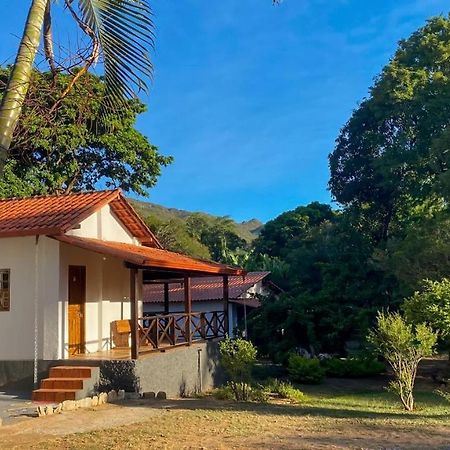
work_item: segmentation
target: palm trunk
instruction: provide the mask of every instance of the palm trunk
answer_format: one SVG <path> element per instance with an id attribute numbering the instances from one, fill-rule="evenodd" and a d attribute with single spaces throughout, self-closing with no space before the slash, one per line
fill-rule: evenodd
<path id="1" fill-rule="evenodd" d="M 0 106 L 0 176 L 3 171 L 14 132 L 29 85 L 34 61 L 40 42 L 41 35 L 46 7 L 49 0 L 32 0 L 25 27 L 14 66 Z"/>

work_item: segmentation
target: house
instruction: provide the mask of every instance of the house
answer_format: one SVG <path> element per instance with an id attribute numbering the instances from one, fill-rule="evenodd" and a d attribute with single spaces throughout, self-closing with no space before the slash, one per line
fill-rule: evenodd
<path id="1" fill-rule="evenodd" d="M 260 299 L 274 293 L 274 285 L 268 281 L 269 272 L 250 272 L 243 276 L 230 276 L 228 280 L 229 290 L 228 315 L 230 335 L 234 335 L 240 325 L 245 336 L 247 332 L 246 319 L 248 311 L 260 306 Z M 184 295 L 183 280 L 175 280 L 171 283 L 167 282 L 162 284 L 144 280 L 143 295 L 143 310 L 144 316 L 166 315 L 183 311 Z M 219 310 L 224 306 L 223 294 L 222 277 L 194 277 L 191 281 L 192 303 L 192 311 L 198 313 L 206 313 Z"/>
<path id="2" fill-rule="evenodd" d="M 145 367 L 135 364 L 156 351 L 173 347 L 190 346 L 196 342 L 202 343 L 220 338 L 228 332 L 227 304 L 228 300 L 228 276 L 243 276 L 243 270 L 225 265 L 199 260 L 164 250 L 156 238 L 119 190 L 51 196 L 39 196 L 21 199 L 0 200 L 0 385 L 32 378 L 35 385 L 52 365 L 64 363 L 64 367 L 73 365 L 102 366 L 102 361 L 132 361 L 141 372 L 142 389 L 145 389 Z M 180 314 L 167 317 L 162 321 L 142 317 L 142 289 L 144 280 L 163 283 L 167 280 L 183 279 L 184 302 Z M 191 278 L 215 275 L 222 277 L 224 307 L 199 316 L 192 314 Z M 158 364 L 168 365 L 156 357 L 146 358 L 153 361 L 150 370 L 157 371 Z M 192 371 L 197 371 L 197 360 L 192 365 Z M 173 380 L 178 380 L 181 375 L 174 372 Z M 199 377 L 197 372 L 183 376 Z M 173 371 L 183 372 L 174 364 Z M 173 386 L 166 389 L 169 393 Z"/>

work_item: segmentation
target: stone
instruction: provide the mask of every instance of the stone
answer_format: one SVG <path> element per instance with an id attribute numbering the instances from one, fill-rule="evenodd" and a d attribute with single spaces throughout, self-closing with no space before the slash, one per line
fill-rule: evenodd
<path id="1" fill-rule="evenodd" d="M 161 400 L 165 400 L 167 399 L 167 395 L 166 392 L 162 391 L 159 391 L 156 396 L 157 399 Z"/>
<path id="2" fill-rule="evenodd" d="M 117 399 L 120 401 L 126 400 L 125 399 L 125 392 L 124 390 L 120 390 L 118 391 L 118 395 Z"/>
<path id="3" fill-rule="evenodd" d="M 155 392 L 144 392 L 143 394 L 143 398 L 146 399 L 155 399 L 156 397 L 156 396 Z"/>
<path id="4" fill-rule="evenodd" d="M 100 405 L 104 404 L 108 402 L 108 397 L 107 393 L 104 392 L 99 394 L 99 405 Z"/>
<path id="5" fill-rule="evenodd" d="M 87 397 L 80 400 L 79 401 L 79 407 L 85 409 L 92 407 L 92 399 L 89 397 Z"/>
<path id="6" fill-rule="evenodd" d="M 108 392 L 107 397 L 108 402 L 112 402 L 117 401 L 117 392 L 114 390 L 110 390 L 112 391 Z"/>
<path id="7" fill-rule="evenodd" d="M 46 415 L 46 407 L 44 406 L 39 406 L 38 405 L 37 410 L 38 417 L 42 417 Z"/>
<path id="8" fill-rule="evenodd" d="M 65 400 L 67 401 L 62 402 L 62 411 L 72 411 L 76 409 L 76 402 L 71 400 Z"/>
<path id="9" fill-rule="evenodd" d="M 92 407 L 95 407 L 99 405 L 99 397 L 97 396 L 93 396 L 92 399 Z"/>
<path id="10" fill-rule="evenodd" d="M 62 403 L 59 403 L 56 407 L 54 411 L 54 414 L 60 414 L 62 411 Z"/>
<path id="11" fill-rule="evenodd" d="M 45 408 L 45 413 L 48 417 L 48 415 L 53 415 L 54 411 L 52 405 L 51 407 L 50 405 Z"/>

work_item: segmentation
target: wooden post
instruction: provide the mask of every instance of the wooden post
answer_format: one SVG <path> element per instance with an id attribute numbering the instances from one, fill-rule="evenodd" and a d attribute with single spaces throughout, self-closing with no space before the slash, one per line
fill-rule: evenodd
<path id="1" fill-rule="evenodd" d="M 169 304 L 169 283 L 164 283 L 164 314 L 167 315 L 168 315 L 170 311 L 168 310 L 170 309 Z"/>
<path id="2" fill-rule="evenodd" d="M 191 280 L 189 276 L 184 276 L 184 289 L 185 311 L 185 327 L 186 339 L 189 346 L 192 342 L 191 327 L 191 323 L 192 303 L 191 284 Z"/>
<path id="3" fill-rule="evenodd" d="M 139 338 L 138 315 L 138 303 L 136 295 L 136 289 L 137 269 L 133 268 L 130 271 L 130 292 L 131 326 L 131 357 L 133 360 L 137 360 L 139 356 Z"/>
<path id="4" fill-rule="evenodd" d="M 229 279 L 227 275 L 223 276 L 223 290 L 224 312 L 224 332 L 226 335 L 230 335 L 229 324 Z"/>

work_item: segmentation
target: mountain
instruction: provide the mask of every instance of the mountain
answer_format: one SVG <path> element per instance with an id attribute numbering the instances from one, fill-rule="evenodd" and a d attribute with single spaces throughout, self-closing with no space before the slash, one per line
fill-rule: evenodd
<path id="1" fill-rule="evenodd" d="M 149 202 L 128 199 L 139 214 L 144 218 L 150 216 L 154 216 L 163 221 L 167 221 L 171 219 L 179 219 L 183 221 L 194 212 L 174 208 L 170 208 Z M 253 241 L 259 234 L 263 226 L 263 223 L 257 219 L 252 219 L 240 223 L 234 221 L 237 234 L 248 242 Z M 210 218 L 217 217 L 207 213 L 200 212 L 200 214 Z"/>

